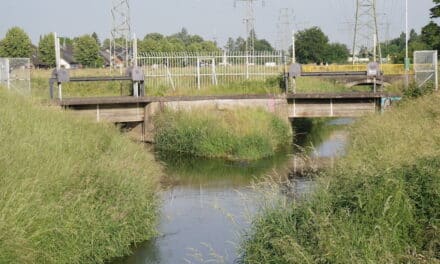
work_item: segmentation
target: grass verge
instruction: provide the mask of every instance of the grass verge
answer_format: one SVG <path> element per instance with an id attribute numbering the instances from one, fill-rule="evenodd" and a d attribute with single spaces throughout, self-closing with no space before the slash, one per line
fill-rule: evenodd
<path id="1" fill-rule="evenodd" d="M 431 95 L 407 102 L 382 116 L 377 115 L 367 117 L 356 123 L 351 132 L 351 139 L 348 155 L 339 162 L 333 170 L 326 172 L 318 182 L 318 186 L 308 200 L 300 202 L 282 203 L 267 208 L 254 220 L 252 230 L 245 236 L 242 246 L 243 254 L 242 263 L 439 263 L 440 259 L 440 110 L 440 95 Z"/>
<path id="2" fill-rule="evenodd" d="M 202 109 L 187 111 L 176 111 L 166 110 L 158 115 L 154 120 L 156 129 L 155 138 L 156 148 L 163 151 L 192 156 L 211 158 L 224 158 L 230 160 L 255 160 L 274 155 L 277 150 L 291 143 L 292 133 L 288 122 L 261 109 L 241 108 L 236 110 L 229 110 L 219 111 L 206 109 Z"/>
<path id="3" fill-rule="evenodd" d="M 239 79 L 225 82 L 219 81 L 219 85 L 205 84 L 198 90 L 193 78 L 183 78 L 179 79 L 179 85 L 173 90 L 172 85 L 167 82 L 157 81 L 153 79 L 146 82 L 146 95 L 151 96 L 194 96 L 217 95 L 258 94 L 280 94 L 286 91 L 282 75 L 252 80 Z M 131 83 L 128 81 L 119 81 L 117 82 L 97 82 L 67 83 L 63 84 L 63 98 L 74 97 L 126 96 L 131 94 Z M 296 82 L 296 91 L 302 93 L 308 93 L 319 92 L 323 93 L 336 92 L 363 92 L 373 90 L 368 86 L 357 86 L 350 88 L 345 87 L 344 85 L 335 81 L 309 77 L 298 78 Z M 31 75 L 32 87 L 32 94 L 37 97 L 44 98 L 49 98 L 49 79 L 52 73 L 48 70 L 33 70 Z M 71 71 L 71 76 L 110 76 L 118 73 L 100 69 L 87 69 Z M 55 98 L 57 95 L 57 89 L 55 89 Z"/>
<path id="4" fill-rule="evenodd" d="M 0 263 L 102 263 L 106 260 L 129 253 L 131 244 L 149 239 L 154 236 L 157 217 L 158 201 L 156 194 L 161 168 L 155 163 L 154 158 L 141 147 L 121 136 L 117 130 L 109 125 L 91 123 L 71 116 L 67 113 L 50 109 L 30 100 L 7 93 L 0 88 L 0 139 Z"/>

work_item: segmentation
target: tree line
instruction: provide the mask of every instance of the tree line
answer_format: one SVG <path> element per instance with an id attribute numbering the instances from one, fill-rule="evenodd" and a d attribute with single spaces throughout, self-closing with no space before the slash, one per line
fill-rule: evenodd
<path id="1" fill-rule="evenodd" d="M 299 63 L 341 63 L 346 62 L 348 57 L 351 55 L 349 50 L 345 44 L 335 43 L 330 43 L 328 38 L 319 27 L 313 27 L 305 30 L 295 33 L 296 38 L 295 43 L 296 57 Z M 438 50 L 440 54 L 440 26 L 432 20 L 428 24 L 421 29 L 421 33 L 419 35 L 413 28 L 409 35 L 409 57 L 413 58 L 413 52 L 417 50 Z M 401 32 L 400 36 L 392 40 L 380 43 L 383 58 L 388 58 L 391 63 L 403 63 L 406 51 L 406 34 Z M 433 0 L 435 6 L 430 10 L 432 19 L 440 17 L 440 0 Z M 361 58 L 367 58 L 372 57 L 371 51 L 364 48 L 356 55 Z"/>
<path id="2" fill-rule="evenodd" d="M 180 32 L 168 36 L 158 33 L 149 33 L 142 39 L 138 40 L 138 50 L 139 54 L 151 52 L 219 52 L 223 51 L 232 52 L 242 52 L 246 51 L 246 43 L 253 40 L 255 52 L 275 50 L 268 40 L 257 38 L 255 33 L 251 34 L 253 39 L 245 39 L 239 36 L 237 39 L 229 38 L 225 46 L 221 48 L 213 41 L 205 40 L 199 35 L 190 35 L 184 27 Z M 41 65 L 49 67 L 55 66 L 54 37 L 52 33 L 41 36 L 38 45 L 34 46 L 26 32 L 22 28 L 14 27 L 7 32 L 4 39 L 0 41 L 0 57 L 36 57 Z M 305 63 L 311 61 L 344 62 L 348 57 L 348 50 L 344 44 L 328 44 L 328 38 L 320 29 L 316 27 L 297 33 L 297 43 L 298 57 L 300 61 Z M 85 67 L 92 67 L 101 66 L 105 63 L 99 51 L 110 50 L 110 40 L 106 39 L 101 43 L 96 33 L 71 38 L 60 38 L 61 45 L 65 48 L 71 50 L 76 61 Z M 123 47 L 125 40 L 121 39 L 116 40 Z M 319 45 L 327 45 L 324 49 Z"/>
<path id="3" fill-rule="evenodd" d="M 417 50 L 436 50 L 440 52 L 440 25 L 431 20 L 428 24 L 421 29 L 421 33 L 419 35 L 413 28 L 410 32 L 408 45 L 409 57 L 412 58 L 413 56 L 413 52 Z M 383 43 L 381 43 L 381 47 L 384 54 L 387 57 L 394 63 L 403 63 L 406 54 L 406 38 L 405 33 L 401 33 L 399 37 Z M 433 0 L 434 4 L 434 7 L 430 9 L 431 19 L 435 19 L 440 17 L 440 0 Z"/>
<path id="4" fill-rule="evenodd" d="M 229 52 L 246 51 L 246 42 L 253 41 L 255 51 L 275 51 L 268 40 L 258 38 L 253 31 L 249 40 L 239 37 L 237 39 L 229 38 L 225 46 L 221 48 L 213 41 L 205 40 L 200 35 L 191 35 L 185 27 L 179 32 L 168 36 L 158 33 L 151 33 L 138 40 L 139 53 L 152 52 L 218 52 L 224 50 Z M 331 43 L 329 39 L 318 26 L 296 32 L 295 48 L 297 61 L 301 63 L 344 63 L 351 54 L 346 44 L 336 43 Z M 36 57 L 42 66 L 51 67 L 55 66 L 54 39 L 53 34 L 42 35 L 37 46 L 33 45 L 27 33 L 19 27 L 10 28 L 4 38 L 0 40 L 0 57 Z M 105 64 L 100 52 L 110 49 L 110 40 L 106 39 L 101 43 L 96 32 L 73 38 L 61 38 L 62 46 L 72 51 L 73 56 L 76 61 L 85 67 L 96 67 Z M 440 51 L 440 26 L 431 20 L 428 25 L 424 26 L 419 35 L 413 28 L 409 37 L 409 46 L 410 58 L 415 50 L 435 49 Z M 386 42 L 380 43 L 383 57 L 387 57 L 394 63 L 402 63 L 405 56 L 405 36 L 403 32 L 399 37 Z M 432 19 L 440 17 L 440 0 L 433 0 L 435 6 L 430 10 Z M 372 56 L 366 49 L 357 54 L 361 57 Z M 125 42 L 120 39 L 115 41 Z"/>
<path id="5" fill-rule="evenodd" d="M 22 58 L 37 57 L 40 64 L 49 67 L 55 66 L 55 46 L 54 35 L 51 33 L 41 36 L 37 46 L 33 45 L 29 36 L 24 30 L 18 27 L 14 27 L 9 29 L 4 38 L 0 42 L 0 57 Z M 142 39 L 138 40 L 138 50 L 140 53 L 147 52 L 181 52 L 185 51 L 194 52 L 212 52 L 221 50 L 214 41 L 204 40 L 200 35 L 190 35 L 184 27 L 181 32 L 167 36 L 157 33 L 152 33 L 148 34 Z M 73 38 L 60 38 L 60 43 L 63 48 L 71 51 L 73 56 L 76 61 L 85 67 L 99 67 L 104 64 L 104 60 L 100 53 L 102 51 L 109 51 L 110 47 L 110 40 L 106 39 L 101 43 L 96 33 L 92 33 Z M 116 41 L 123 46 L 125 40 L 117 39 Z"/>

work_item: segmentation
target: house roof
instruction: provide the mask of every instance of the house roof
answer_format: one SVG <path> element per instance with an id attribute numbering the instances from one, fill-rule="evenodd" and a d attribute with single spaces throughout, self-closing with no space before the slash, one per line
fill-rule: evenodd
<path id="1" fill-rule="evenodd" d="M 71 45 L 67 45 L 60 48 L 61 52 L 61 58 L 65 60 L 67 63 L 72 64 L 78 64 L 74 57 L 73 46 Z"/>

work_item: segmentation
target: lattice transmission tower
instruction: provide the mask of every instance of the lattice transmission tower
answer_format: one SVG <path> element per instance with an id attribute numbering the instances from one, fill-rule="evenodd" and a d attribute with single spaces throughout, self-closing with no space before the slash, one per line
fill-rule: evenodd
<path id="1" fill-rule="evenodd" d="M 293 10 L 292 10 L 288 8 L 282 8 L 279 12 L 278 24 L 277 25 L 278 30 L 277 43 L 277 49 L 281 51 L 286 51 L 289 49 L 291 42 L 292 38 L 293 26 L 292 20 L 293 14 Z"/>
<path id="2" fill-rule="evenodd" d="M 111 33 L 111 41 L 110 46 L 111 60 L 110 58 L 111 67 L 116 67 L 121 60 L 123 62 L 123 66 L 127 67 L 129 65 L 131 57 L 131 41 L 130 41 L 132 33 L 131 29 L 132 29 L 131 25 L 130 10 L 129 0 L 112 0 L 112 7 L 111 12 L 113 21 Z"/>
<path id="3" fill-rule="evenodd" d="M 372 57 L 373 61 L 380 61 L 381 56 L 382 57 L 379 39 L 379 34 L 377 16 L 377 9 L 376 0 L 356 0 L 356 10 L 354 30 L 354 34 L 352 50 L 353 58 L 353 63 L 355 63 L 356 54 L 363 53 L 368 53 L 368 57 Z"/>
<path id="4" fill-rule="evenodd" d="M 254 53 L 255 47 L 255 41 L 256 37 L 255 32 L 255 18 L 254 7 L 254 3 L 260 1 L 260 0 L 236 0 L 234 1 L 234 5 L 235 7 L 237 2 L 244 2 L 246 6 L 246 11 L 245 16 L 243 20 L 245 24 L 246 28 L 246 32 L 247 36 L 246 41 L 246 52 L 250 53 Z M 264 5 L 264 1 L 262 0 L 261 1 L 263 6 Z"/>

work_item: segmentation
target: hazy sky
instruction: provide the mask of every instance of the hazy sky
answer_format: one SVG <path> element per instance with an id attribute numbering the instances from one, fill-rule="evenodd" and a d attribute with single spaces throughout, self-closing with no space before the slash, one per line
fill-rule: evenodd
<path id="1" fill-rule="evenodd" d="M 230 36 L 234 38 L 245 35 L 245 27 L 243 23 L 243 17 L 245 13 L 245 6 L 243 1 L 237 1 L 234 8 L 234 0 L 161 0 L 157 1 L 137 0 L 130 0 L 132 21 L 133 28 L 139 38 L 143 38 L 146 33 L 157 32 L 165 34 L 177 33 L 183 26 L 192 34 L 198 34 L 207 39 L 217 40 L 222 46 Z M 40 35 L 55 31 L 61 36 L 73 37 L 88 33 L 97 32 L 101 39 L 109 37 L 112 23 L 111 14 L 112 0 L 0 0 L 2 10 L 0 20 L 0 39 L 11 26 L 18 26 L 24 29 L 31 37 L 36 45 Z M 265 38 L 274 44 L 277 38 L 277 26 L 280 8 L 290 8 L 292 11 L 291 20 L 298 30 L 313 26 L 320 26 L 333 42 L 350 43 L 353 34 L 352 30 L 353 26 L 355 6 L 355 0 L 265 0 L 264 3 L 255 1 L 256 30 L 258 38 Z M 404 29 L 404 6 L 405 0 L 377 0 L 378 7 L 381 41 L 387 37 L 397 37 Z M 427 24 L 429 20 L 429 10 L 433 5 L 432 0 L 409 0 L 410 20 L 410 27 L 420 31 L 421 27 Z"/>

